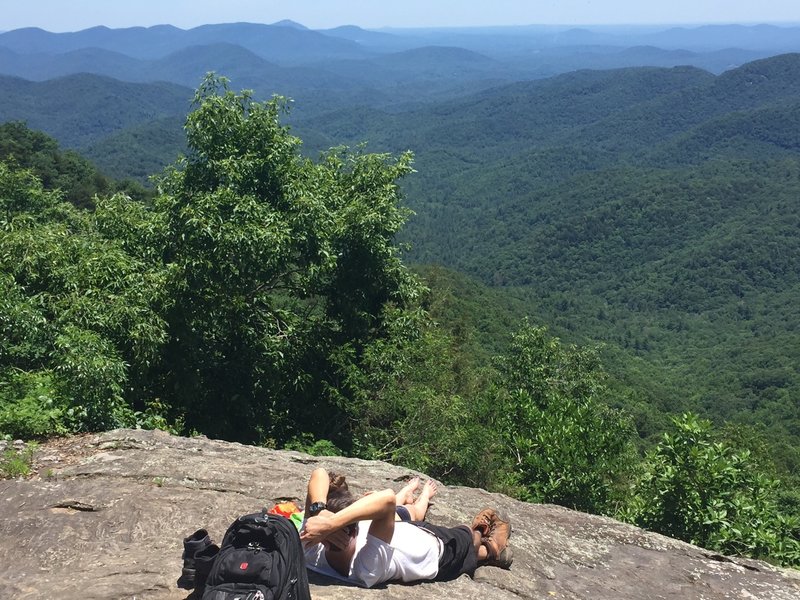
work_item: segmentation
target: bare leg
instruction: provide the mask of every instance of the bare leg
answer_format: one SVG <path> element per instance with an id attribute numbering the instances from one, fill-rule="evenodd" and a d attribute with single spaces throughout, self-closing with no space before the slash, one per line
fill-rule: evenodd
<path id="1" fill-rule="evenodd" d="M 412 520 L 417 521 L 422 521 L 424 519 L 429 507 L 431 498 L 437 493 L 437 484 L 432 480 L 428 480 L 423 486 L 418 498 L 413 504 L 406 506 L 409 510 Z"/>

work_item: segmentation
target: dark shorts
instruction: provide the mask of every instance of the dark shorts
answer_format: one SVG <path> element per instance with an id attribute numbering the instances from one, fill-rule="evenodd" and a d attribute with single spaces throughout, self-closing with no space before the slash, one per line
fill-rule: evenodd
<path id="1" fill-rule="evenodd" d="M 399 517 L 401 521 L 406 522 L 411 522 L 411 516 L 409 510 L 404 506 L 396 506 L 395 512 Z"/>
<path id="2" fill-rule="evenodd" d="M 443 551 L 439 561 L 439 571 L 434 581 L 448 581 L 457 578 L 464 573 L 472 577 L 477 567 L 477 552 L 473 543 L 473 538 L 471 529 L 465 525 L 450 528 L 438 526 L 425 522 L 411 522 L 416 526 L 426 530 L 441 540 L 443 544 Z"/>

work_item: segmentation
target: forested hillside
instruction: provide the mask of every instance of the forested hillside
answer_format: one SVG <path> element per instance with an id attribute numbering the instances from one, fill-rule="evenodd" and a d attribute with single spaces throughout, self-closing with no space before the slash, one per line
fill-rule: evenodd
<path id="1" fill-rule="evenodd" d="M 541 81 L 517 84 L 429 110 L 389 114 L 346 111 L 297 124 L 297 131 L 323 131 L 330 139 L 369 140 L 372 150 L 416 148 L 418 172 L 407 185 L 409 203 L 416 213 L 403 235 L 411 244 L 409 260 L 441 263 L 529 297 L 533 313 L 570 339 L 604 341 L 615 372 L 636 391 L 635 412 L 653 404 L 666 411 L 699 410 L 713 418 L 763 424 L 782 434 L 782 459 L 789 472 L 797 466 L 800 381 L 795 368 L 799 343 L 795 299 L 798 292 L 798 141 L 800 137 L 800 55 L 785 55 L 749 64 L 716 77 L 692 68 L 579 72 Z M 643 436 L 659 432 L 658 418 L 642 414 L 638 420 Z"/>
<path id="2" fill-rule="evenodd" d="M 62 151 L 54 139 L 40 132 L 30 130 L 23 123 L 11 121 L 0 125 L 0 160 L 18 168 L 30 169 L 46 188 L 60 190 L 64 199 L 78 207 L 93 207 L 96 195 L 107 195 L 122 191 L 139 200 L 144 200 L 153 194 L 131 179 L 116 181 L 103 174 L 88 160 L 74 151 Z"/>
<path id="3" fill-rule="evenodd" d="M 407 112 L 360 108 L 293 120 L 309 155 L 338 143 L 367 141 L 372 150 L 415 150 L 417 174 L 404 181 L 409 206 L 417 212 L 401 235 L 411 245 L 405 256 L 413 262 L 444 264 L 527 298 L 527 312 L 571 340 L 603 342 L 617 377 L 636 393 L 628 403 L 645 438 L 663 429 L 662 411 L 699 410 L 713 418 L 765 424 L 782 432 L 781 462 L 789 471 L 797 464 L 796 439 L 798 377 L 795 369 L 794 300 L 797 291 L 796 228 L 797 149 L 800 127 L 800 57 L 783 54 L 715 76 L 692 67 L 581 71 L 544 80 L 517 83 Z M 36 84 L 6 78 L 3 113 L 39 126 L 92 157 L 110 174 L 145 179 L 185 149 L 179 125 L 189 91 L 164 85 L 139 87 L 85 75 Z M 60 101 L 77 90 L 95 99 L 84 106 Z"/>
<path id="4" fill-rule="evenodd" d="M 184 116 L 189 111 L 192 94 L 191 89 L 172 84 L 161 83 L 145 84 L 130 84 L 95 75 L 80 74 L 44 82 L 32 82 L 20 78 L 0 76 L 0 87 L 3 91 L 0 106 L 1 121 L 22 121 L 33 128 L 42 130 L 59 140 L 67 147 L 80 148 L 130 127 L 172 116 Z"/>

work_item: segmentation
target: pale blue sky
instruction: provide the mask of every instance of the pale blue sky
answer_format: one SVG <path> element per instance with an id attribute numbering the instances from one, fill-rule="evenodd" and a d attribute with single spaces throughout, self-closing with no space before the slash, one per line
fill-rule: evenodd
<path id="1" fill-rule="evenodd" d="M 269 23 L 290 18 L 312 28 L 324 28 L 353 23 L 366 28 L 395 27 L 555 24 L 572 25 L 605 24 L 670 24 L 800 22 L 800 0 L 421 0 L 293 0 L 279 1 L 255 0 L 0 0 L 0 30 L 34 26 L 53 31 L 73 31 L 97 25 L 114 27 L 143 26 L 166 23 L 187 29 L 201 24 L 243 21 Z"/>

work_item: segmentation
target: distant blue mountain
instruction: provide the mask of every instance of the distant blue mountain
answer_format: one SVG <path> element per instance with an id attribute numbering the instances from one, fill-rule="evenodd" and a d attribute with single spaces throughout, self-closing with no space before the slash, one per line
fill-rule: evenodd
<path id="1" fill-rule="evenodd" d="M 279 26 L 288 27 L 300 30 L 309 30 L 306 26 L 292 20 L 285 19 L 274 23 L 273 22 L 272 26 Z"/>
<path id="2" fill-rule="evenodd" d="M 19 54 L 5 48 L 0 48 L 0 73 L 35 81 L 43 81 L 54 78 L 80 73 L 91 73 L 131 81 L 140 81 L 139 75 L 143 69 L 143 61 L 120 53 L 98 48 L 83 48 L 56 55 L 44 53 Z"/>
<path id="3" fill-rule="evenodd" d="M 293 26 L 244 23 L 206 25 L 186 30 L 167 25 L 113 29 L 101 26 L 70 33 L 52 33 L 36 28 L 19 29 L 0 34 L 0 45 L 19 54 L 42 53 L 60 54 L 74 50 L 89 48 L 98 48 L 117 52 L 139 59 L 157 59 L 187 47 L 220 43 L 237 44 L 268 60 L 281 62 L 300 63 L 325 57 L 358 58 L 366 56 L 369 52 L 351 40 L 331 37 L 321 33 Z"/>
<path id="4" fill-rule="evenodd" d="M 391 52 L 405 50 L 430 44 L 430 40 L 409 34 L 394 34 L 364 29 L 353 25 L 347 25 L 334 28 L 319 30 L 319 32 L 332 37 L 346 39 L 376 51 Z"/>
<path id="5" fill-rule="evenodd" d="M 274 93 L 290 94 L 307 87 L 326 87 L 335 88 L 350 87 L 352 83 L 338 75 L 310 67 L 283 67 L 262 58 L 253 52 L 237 45 L 226 43 L 215 43 L 184 48 L 156 60 L 137 59 L 120 53 L 98 48 L 79 49 L 56 55 L 40 53 L 32 54 L 18 54 L 0 46 L 0 73 L 20 77 L 34 81 L 42 81 L 79 73 L 90 73 L 112 77 L 121 81 L 138 82 L 166 81 L 196 88 L 206 73 L 213 71 L 229 78 L 236 86 L 255 89 L 267 95 Z"/>
<path id="6" fill-rule="evenodd" d="M 376 53 L 394 52 L 428 46 L 448 46 L 465 48 L 493 57 L 505 56 L 556 47 L 601 46 L 614 47 L 653 46 L 669 50 L 679 49 L 700 52 L 707 52 L 735 48 L 773 54 L 800 50 L 800 27 L 767 25 L 715 25 L 658 29 L 651 27 L 605 28 L 570 28 L 549 26 L 476 28 L 396 29 L 390 32 L 367 30 L 351 25 L 315 31 L 293 21 L 285 20 L 270 25 L 251 23 L 210 24 L 185 30 L 169 25 L 116 29 L 100 26 L 69 33 L 54 33 L 35 28 L 26 28 L 0 33 L 0 45 L 18 54 L 44 53 L 59 54 L 86 48 L 99 48 L 142 59 L 158 59 L 187 47 L 223 43 L 240 45 L 264 59 L 283 64 L 295 64 L 334 59 L 364 59 Z"/>
<path id="7" fill-rule="evenodd" d="M 770 50 L 735 47 L 737 41 L 750 48 L 796 44 L 800 51 L 800 28 L 767 26 L 721 26 L 656 30 L 652 28 L 603 28 L 525 27 L 371 31 L 350 25 L 317 32 L 291 20 L 270 25 L 250 23 L 211 24 L 184 30 L 168 25 L 114 29 L 100 26 L 73 33 L 53 33 L 34 28 L 20 29 L 0 34 L 0 73 L 38 82 L 79 73 L 91 73 L 129 82 L 165 81 L 194 88 L 209 70 L 230 78 L 233 88 L 249 88 L 264 98 L 275 93 L 295 98 L 302 111 L 316 114 L 353 105 L 362 107 L 404 109 L 458 97 L 516 81 L 535 80 L 581 69 L 608 69 L 642 66 L 668 67 L 692 65 L 716 74 L 774 53 Z"/>
<path id="8" fill-rule="evenodd" d="M 170 25 L 161 25 L 146 28 L 140 27 L 113 29 L 103 26 L 95 27 L 76 32 L 54 33 L 37 28 L 26 28 L 13 30 L 0 35 L 0 45 L 5 47 L 19 54 L 44 53 L 58 54 L 85 48 L 99 48 L 117 52 L 138 58 L 151 58 L 165 55 L 183 45 L 178 41 L 186 32 Z"/>
<path id="9" fill-rule="evenodd" d="M 693 28 L 674 28 L 648 36 L 651 44 L 666 48 L 676 48 L 706 50 L 732 48 L 732 47 L 753 50 L 768 50 L 780 52 L 800 51 L 800 27 L 782 27 L 771 25 L 757 25 L 753 26 L 733 25 L 707 25 Z"/>
<path id="10" fill-rule="evenodd" d="M 553 26 L 533 26 L 477 28 L 397 29 L 382 31 L 398 37 L 411 36 L 419 41 L 418 45 L 458 46 L 485 54 L 492 57 L 505 57 L 555 48 L 601 46 L 618 48 L 638 46 L 655 46 L 670 50 L 679 49 L 700 52 L 708 52 L 734 48 L 760 52 L 762 56 L 800 50 L 800 26 L 756 25 L 709 25 L 693 27 L 668 27 L 640 26 L 614 27 L 604 26 L 577 28 Z"/>

